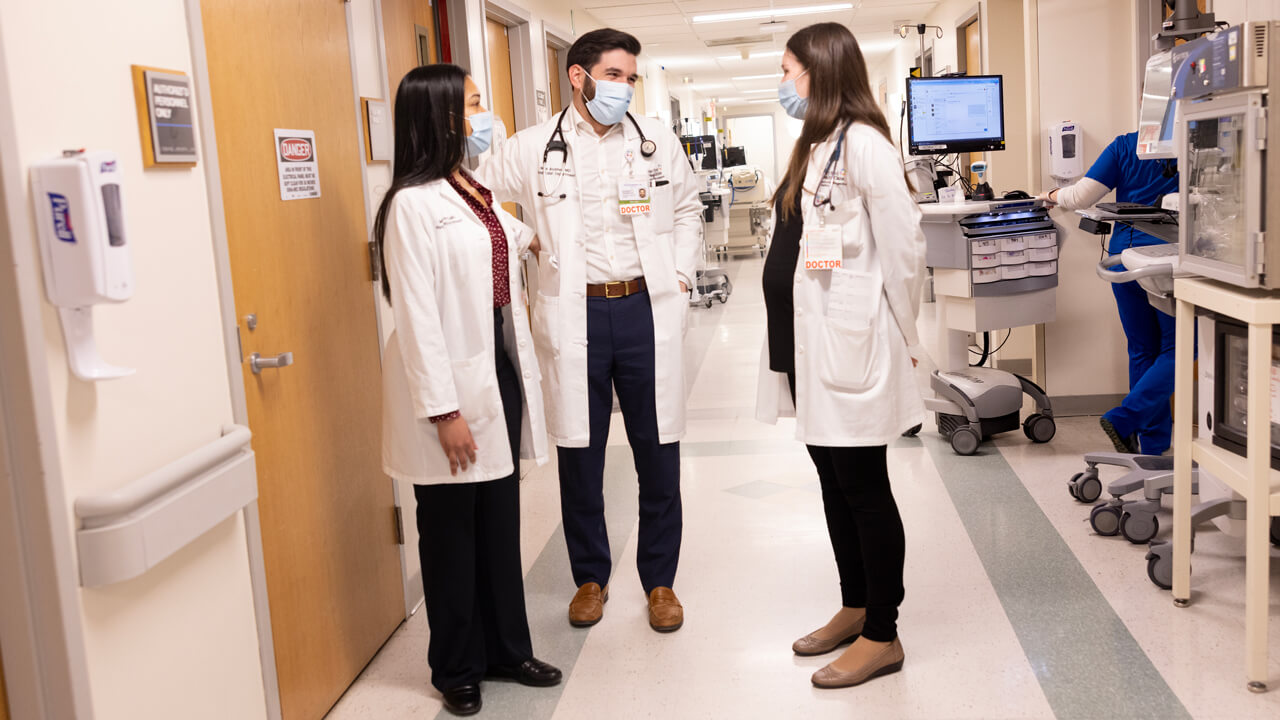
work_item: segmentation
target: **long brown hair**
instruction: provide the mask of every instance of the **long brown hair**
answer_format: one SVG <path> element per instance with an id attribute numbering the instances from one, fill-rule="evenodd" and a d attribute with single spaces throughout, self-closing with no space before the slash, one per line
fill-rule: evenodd
<path id="1" fill-rule="evenodd" d="M 854 122 L 864 123 L 878 130 L 892 143 L 890 128 L 871 91 L 866 65 L 857 41 L 846 27 L 837 23 L 819 23 L 801 29 L 788 40 L 786 47 L 809 74 L 808 104 L 802 131 L 793 149 L 787 171 L 777 188 L 774 199 L 782 198 L 782 219 L 789 219 L 801 194 L 812 146 L 829 138 L 836 130 Z"/>

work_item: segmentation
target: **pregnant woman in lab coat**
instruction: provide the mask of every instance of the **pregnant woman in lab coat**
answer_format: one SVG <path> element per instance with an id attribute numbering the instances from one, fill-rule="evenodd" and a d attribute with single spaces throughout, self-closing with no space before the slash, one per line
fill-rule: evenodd
<path id="1" fill-rule="evenodd" d="M 460 167 L 465 157 L 488 149 L 493 117 L 481 107 L 479 89 L 460 67 L 443 64 L 415 68 L 401 82 L 395 101 L 395 159 L 393 181 L 379 208 L 374 230 L 385 267 L 383 290 L 392 307 L 395 327 L 384 354 L 383 466 L 389 476 L 414 483 L 425 599 L 430 635 L 428 655 L 433 685 L 443 693 L 445 707 L 457 715 L 470 715 L 481 709 L 480 680 L 487 677 L 507 677 L 533 687 L 560 683 L 561 671 L 534 658 L 525 607 L 520 550 L 519 455 L 546 462 L 546 438 L 538 370 L 520 290 L 518 256 L 529 247 L 533 232 L 493 203 L 491 194 Z"/>
<path id="2" fill-rule="evenodd" d="M 919 345 L 915 324 L 924 273 L 925 242 L 897 148 L 892 144 L 887 123 L 872 96 L 863 57 L 851 32 L 839 24 L 825 23 L 803 28 L 786 43 L 780 99 L 788 114 L 805 121 L 789 167 L 775 195 L 775 230 L 763 274 L 768 326 L 761 376 L 758 415 L 767 422 L 795 411 L 798 438 L 805 443 L 817 470 L 842 592 L 842 607 L 827 624 L 793 644 L 796 655 L 824 655 L 853 640 L 845 652 L 812 676 L 813 685 L 825 688 L 847 687 L 900 669 L 905 658 L 895 625 L 903 595 L 904 532 L 887 473 L 886 444 L 922 420 L 924 409 L 913 373 L 913 346 Z"/>

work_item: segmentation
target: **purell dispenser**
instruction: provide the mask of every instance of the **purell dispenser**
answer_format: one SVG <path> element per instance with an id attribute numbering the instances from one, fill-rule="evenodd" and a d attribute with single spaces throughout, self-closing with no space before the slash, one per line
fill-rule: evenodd
<path id="1" fill-rule="evenodd" d="M 67 152 L 60 158 L 34 164 L 31 169 L 32 194 L 42 258 L 46 291 L 49 301 L 58 308 L 71 372 L 84 381 L 111 379 L 133 374 L 135 370 L 109 365 L 99 355 L 94 338 L 91 306 L 105 302 L 121 303 L 133 296 L 134 277 L 124 224 L 122 193 L 123 176 L 115 152 Z"/>

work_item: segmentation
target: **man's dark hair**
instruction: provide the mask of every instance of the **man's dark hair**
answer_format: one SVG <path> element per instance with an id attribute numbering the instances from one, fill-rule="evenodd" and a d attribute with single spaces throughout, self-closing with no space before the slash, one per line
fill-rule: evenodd
<path id="1" fill-rule="evenodd" d="M 566 69 L 579 65 L 590 73 L 593 67 L 599 63 L 602 54 L 619 48 L 637 57 L 641 52 L 641 44 L 633 35 L 611 28 L 603 28 L 586 33 L 575 41 L 568 52 L 566 59 Z"/>

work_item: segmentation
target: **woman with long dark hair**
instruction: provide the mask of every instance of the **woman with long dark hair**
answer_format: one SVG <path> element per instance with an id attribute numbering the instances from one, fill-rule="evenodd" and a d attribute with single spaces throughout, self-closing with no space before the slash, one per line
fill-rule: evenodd
<path id="1" fill-rule="evenodd" d="M 384 267 L 383 291 L 392 307 L 395 327 L 384 354 L 383 466 L 389 476 L 414 483 L 433 685 L 443 693 L 445 708 L 458 715 L 471 715 L 481 709 L 480 680 L 503 676 L 531 686 L 553 686 L 561 681 L 561 671 L 534 658 L 525 606 L 520 552 L 519 455 L 546 462 L 547 448 L 537 363 L 523 304 L 511 300 L 520 297 L 518 258 L 531 244 L 532 232 L 494 203 L 490 192 L 461 168 L 464 159 L 487 150 L 493 117 L 481 106 L 479 89 L 460 67 L 443 64 L 415 68 L 400 83 L 395 102 L 395 156 L 393 180 L 376 215 L 375 235 Z"/>
<path id="2" fill-rule="evenodd" d="M 825 625 L 793 643 L 796 655 L 821 655 L 853 642 L 840 656 L 812 676 L 813 685 L 824 688 L 847 687 L 901 669 L 905 657 L 895 624 L 903 597 L 904 530 L 887 471 L 887 444 L 923 419 L 924 409 L 913 371 L 917 333 L 915 324 L 924 274 L 924 240 L 899 153 L 871 92 L 863 56 L 851 32 L 840 24 L 824 23 L 803 28 L 787 41 L 779 99 L 789 115 L 805 122 L 775 196 L 774 232 L 763 275 L 768 328 L 760 384 L 759 415 L 766 421 L 795 412 L 798 438 L 805 443 L 819 475 L 826 518 L 840 580 L 842 606 Z"/>

